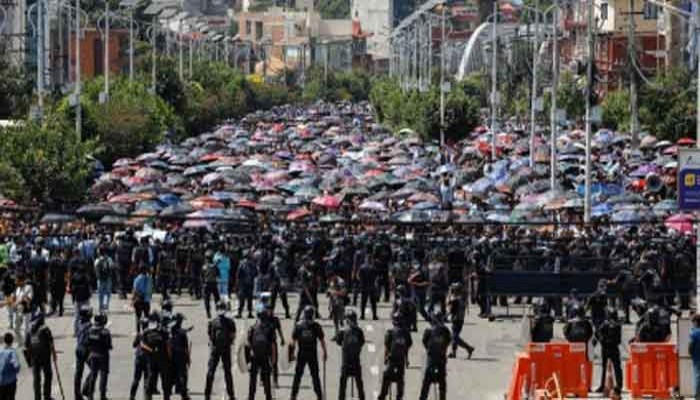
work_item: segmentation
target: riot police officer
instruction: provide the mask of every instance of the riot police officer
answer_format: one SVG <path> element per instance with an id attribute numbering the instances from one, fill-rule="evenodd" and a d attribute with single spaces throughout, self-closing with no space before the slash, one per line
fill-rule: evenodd
<path id="1" fill-rule="evenodd" d="M 142 333 L 143 337 L 141 346 L 145 353 L 148 361 L 148 375 L 145 399 L 150 400 L 156 392 L 156 386 L 158 378 L 160 377 L 163 391 L 163 399 L 168 400 L 170 397 L 170 388 L 168 372 L 167 336 L 162 327 L 159 314 L 155 311 L 150 314 L 147 327 Z"/>
<path id="2" fill-rule="evenodd" d="M 360 292 L 360 317 L 363 321 L 365 318 L 365 311 L 368 299 L 370 302 L 373 320 L 377 320 L 377 306 L 378 290 L 376 282 L 377 282 L 378 274 L 373 264 L 369 262 L 366 258 L 365 261 L 360 267 L 358 273 Z"/>
<path id="3" fill-rule="evenodd" d="M 271 378 L 272 367 L 276 362 L 277 353 L 275 344 L 275 334 L 274 327 L 269 324 L 267 311 L 265 306 L 261 304 L 257 313 L 258 319 L 255 324 L 249 330 L 247 335 L 246 350 L 250 364 L 249 400 L 255 400 L 258 373 L 263 385 L 266 400 L 272 400 L 270 376 Z"/>
<path id="4" fill-rule="evenodd" d="M 211 319 L 211 312 L 210 303 L 212 296 L 216 305 L 220 300 L 220 296 L 218 288 L 219 271 L 215 263 L 212 261 L 213 257 L 213 252 L 208 249 L 205 255 L 206 261 L 204 268 L 204 302 L 206 314 L 208 319 Z"/>
<path id="5" fill-rule="evenodd" d="M 75 357 L 76 359 L 74 377 L 74 394 L 76 399 L 82 399 L 81 392 L 84 368 L 87 362 L 89 353 L 88 348 L 88 339 L 90 330 L 92 326 L 92 308 L 84 304 L 78 311 L 79 315 L 78 324 L 78 328 L 76 338 L 76 342 Z"/>
<path id="6" fill-rule="evenodd" d="M 227 303 L 221 300 L 217 305 L 217 317 L 209 321 L 208 328 L 210 351 L 204 396 L 206 400 L 210 400 L 216 368 L 220 361 L 223 366 L 226 389 L 229 400 L 234 400 L 234 385 L 231 367 L 231 349 L 234 343 L 236 327 L 234 322 L 227 314 Z"/>
<path id="7" fill-rule="evenodd" d="M 586 317 L 584 307 L 577 307 L 572 311 L 574 314 L 574 318 L 569 319 L 564 326 L 563 331 L 565 338 L 570 342 L 579 342 L 586 343 L 593 337 L 593 327 L 590 321 Z"/>
<path id="8" fill-rule="evenodd" d="M 88 399 L 92 400 L 94 395 L 95 386 L 99 373 L 100 383 L 100 400 L 106 400 L 107 385 L 109 370 L 109 353 L 112 349 L 112 339 L 111 334 L 106 327 L 107 321 L 107 315 L 103 313 L 94 316 L 94 325 L 90 328 L 88 338 L 88 363 L 90 370 L 86 384 L 83 388 L 82 392 Z"/>
<path id="9" fill-rule="evenodd" d="M 42 310 L 36 310 L 32 317 L 30 328 L 25 337 L 25 355 L 29 364 L 32 368 L 33 386 L 35 396 L 35 400 L 51 400 L 52 376 L 51 358 L 56 361 L 56 355 L 53 337 L 50 329 L 45 323 L 45 318 Z M 43 377 L 43 387 L 42 384 L 42 375 Z"/>
<path id="10" fill-rule="evenodd" d="M 637 341 L 642 342 L 664 342 L 668 340 L 671 334 L 670 321 L 670 315 L 667 310 L 654 304 L 653 306 L 649 307 L 638 323 L 636 338 Z"/>
<path id="11" fill-rule="evenodd" d="M 380 393 L 378 397 L 379 400 L 384 400 L 386 396 L 391 383 L 395 382 L 397 386 L 397 393 L 396 400 L 402 400 L 403 398 L 405 383 L 405 372 L 408 359 L 407 359 L 409 350 L 412 345 L 412 339 L 410 333 L 402 323 L 399 314 L 394 313 L 392 317 L 393 328 L 385 333 L 384 344 L 385 348 L 384 355 L 385 368 L 383 373 Z"/>
<path id="12" fill-rule="evenodd" d="M 586 309 L 591 311 L 591 320 L 592 324 L 595 329 L 605 320 L 605 311 L 607 307 L 607 280 L 601 279 L 598 283 L 597 290 L 589 298 L 586 304 Z"/>
<path id="13" fill-rule="evenodd" d="M 282 330 L 280 319 L 274 315 L 274 308 L 271 307 L 269 293 L 265 292 L 260 294 L 260 300 L 266 314 L 266 316 L 263 320 L 275 333 L 275 339 L 279 338 L 279 345 L 283 347 L 285 344 L 284 334 Z M 275 340 L 272 344 L 275 349 L 276 356 L 272 364 L 273 372 L 273 381 L 275 388 L 279 387 L 278 383 L 279 371 L 278 367 L 279 355 L 277 340 Z"/>
<path id="14" fill-rule="evenodd" d="M 597 330 L 596 334 L 597 340 L 601 343 L 602 355 L 602 370 L 600 386 L 596 390 L 597 393 L 602 393 L 604 389 L 607 371 L 607 367 L 608 361 L 612 362 L 615 378 L 615 392 L 618 396 L 621 392 L 623 375 L 622 372 L 619 348 L 622 340 L 622 331 L 616 310 L 609 307 L 606 311 L 606 319 Z"/>
<path id="15" fill-rule="evenodd" d="M 257 274 L 257 270 L 255 266 L 247 256 L 240 264 L 238 269 L 236 278 L 238 299 L 239 302 L 238 311 L 236 318 L 241 318 L 244 307 L 247 302 L 248 314 L 248 318 L 253 318 L 252 311 L 252 306 L 255 281 Z"/>
<path id="16" fill-rule="evenodd" d="M 430 387 L 431 384 L 438 384 L 440 395 L 440 400 L 446 400 L 446 377 L 447 351 L 449 347 L 451 339 L 451 335 L 449 330 L 444 324 L 444 315 L 441 310 L 435 310 L 431 320 L 432 326 L 424 331 L 422 341 L 427 353 L 427 361 L 424 372 L 419 400 L 427 400 Z"/>
<path id="17" fill-rule="evenodd" d="M 450 291 L 450 295 L 448 299 L 448 306 L 450 318 L 452 334 L 452 351 L 448 356 L 451 358 L 456 358 L 456 352 L 458 347 L 463 347 L 467 351 L 469 360 L 474 352 L 474 347 L 465 342 L 460 336 L 464 324 L 466 305 L 467 307 L 466 300 L 464 296 L 463 285 L 457 282 L 451 285 Z"/>
<path id="18" fill-rule="evenodd" d="M 344 310 L 347 303 L 347 289 L 345 285 L 345 281 L 338 275 L 334 275 L 330 280 L 328 291 L 328 295 L 330 299 L 329 306 L 331 318 L 332 317 L 335 329 L 335 335 L 337 336 L 339 329 L 343 326 L 344 318 Z"/>
<path id="19" fill-rule="evenodd" d="M 417 332 L 417 308 L 415 303 L 412 298 L 408 294 L 405 285 L 398 285 L 396 288 L 396 292 L 392 315 L 395 314 L 404 328 L 413 332 Z"/>
<path id="20" fill-rule="evenodd" d="M 292 387 L 291 399 L 296 400 L 302 375 L 306 366 L 309 366 L 314 391 L 318 400 L 322 399 L 322 393 L 319 372 L 317 349 L 317 342 L 320 342 L 322 349 L 324 366 L 327 359 L 327 352 L 322 327 L 314 319 L 314 307 L 308 304 L 304 309 L 302 315 L 302 319 L 294 328 L 292 335 L 291 352 L 298 343 L 297 359 Z"/>
<path id="21" fill-rule="evenodd" d="M 145 350 L 148 348 L 143 339 L 144 331 L 137 333 L 133 342 L 133 346 L 135 350 L 134 367 L 134 373 L 132 383 L 130 389 L 130 393 L 129 400 L 135 400 L 136 395 L 139 383 L 143 378 L 144 386 L 144 393 L 147 393 L 148 389 L 148 379 L 149 357 L 150 351 Z M 143 317 L 140 323 L 143 327 L 148 327 L 150 319 Z"/>
<path id="22" fill-rule="evenodd" d="M 531 337 L 531 341 L 537 343 L 547 343 L 551 341 L 553 334 L 554 319 L 546 304 L 539 304 L 535 306 L 535 312 L 530 331 Z"/>
<path id="23" fill-rule="evenodd" d="M 188 386 L 188 370 L 191 362 L 190 351 L 190 344 L 187 332 L 188 331 L 181 326 L 185 318 L 182 313 L 176 313 L 173 317 L 169 340 L 169 345 L 171 353 L 172 364 L 172 370 L 170 374 L 172 385 L 183 400 L 189 399 Z"/>
<path id="24" fill-rule="evenodd" d="M 360 358 L 361 350 L 365 343 L 365 339 L 362 329 L 357 326 L 357 315 L 354 309 L 346 309 L 345 312 L 346 327 L 337 334 L 336 341 L 342 349 L 342 358 L 339 393 L 339 400 L 345 400 L 347 380 L 349 377 L 353 379 L 357 386 L 359 399 L 364 400 L 365 396 L 362 375 L 362 368 Z"/>
<path id="25" fill-rule="evenodd" d="M 288 273 L 287 262 L 283 256 L 282 250 L 278 249 L 275 253 L 272 263 L 270 274 L 271 275 L 270 284 L 271 298 L 269 306 L 274 314 L 277 298 L 280 297 L 285 314 L 286 319 L 290 319 L 290 311 L 287 294 L 287 287 L 289 278 Z"/>
<path id="26" fill-rule="evenodd" d="M 299 301 L 295 319 L 298 323 L 303 313 L 307 305 L 315 306 L 316 302 L 314 301 L 315 295 L 315 291 L 314 278 L 312 272 L 307 267 L 303 266 L 299 269 L 298 274 L 300 281 Z"/>

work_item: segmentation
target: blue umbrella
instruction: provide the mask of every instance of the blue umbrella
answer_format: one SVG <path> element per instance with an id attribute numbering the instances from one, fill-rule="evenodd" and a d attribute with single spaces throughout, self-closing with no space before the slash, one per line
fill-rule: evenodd
<path id="1" fill-rule="evenodd" d="M 611 205 L 607 203 L 602 203 L 592 207 L 591 212 L 591 216 L 594 217 L 598 217 L 610 214 L 611 213 L 613 209 Z"/>
<path id="2" fill-rule="evenodd" d="M 159 201 L 167 206 L 177 204 L 181 202 L 181 200 L 177 195 L 170 193 L 167 194 L 159 195 L 158 198 Z"/>

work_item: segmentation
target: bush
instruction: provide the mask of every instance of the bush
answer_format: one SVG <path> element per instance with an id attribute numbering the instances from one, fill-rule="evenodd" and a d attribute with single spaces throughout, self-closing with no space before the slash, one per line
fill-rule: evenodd
<path id="1" fill-rule="evenodd" d="M 12 184 L 4 183 L 2 190 L 9 189 L 10 193 L 4 193 L 10 197 L 15 190 L 15 197 L 51 207 L 57 204 L 74 204 L 80 201 L 86 192 L 90 170 L 92 164 L 88 157 L 95 149 L 94 141 L 80 141 L 72 127 L 61 115 L 50 114 L 45 117 L 43 125 L 28 121 L 22 126 L 4 129 L 0 133 L 4 139 L 0 143 L 0 165 L 4 165 L 0 170 L 0 175 L 11 178 Z"/>
<path id="2" fill-rule="evenodd" d="M 321 66 L 309 69 L 306 73 L 307 78 L 304 87 L 302 95 L 302 100 L 307 103 L 311 103 L 319 100 L 323 100 L 331 102 L 348 100 L 357 102 L 368 100 L 372 84 L 370 77 L 367 73 L 362 71 L 342 72 L 330 71 L 326 74 Z"/>
<path id="3" fill-rule="evenodd" d="M 24 201 L 26 196 L 25 183 L 19 171 L 7 162 L 0 162 L 0 197 L 4 197 L 12 199 L 16 201 Z"/>
<path id="4" fill-rule="evenodd" d="M 607 94 L 602 103 L 602 126 L 609 129 L 616 130 L 628 131 L 630 126 L 630 104 L 629 93 L 625 90 L 618 90 Z"/>

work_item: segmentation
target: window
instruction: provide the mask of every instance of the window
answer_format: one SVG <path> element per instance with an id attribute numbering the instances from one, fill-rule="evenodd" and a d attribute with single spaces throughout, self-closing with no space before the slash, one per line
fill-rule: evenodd
<path id="1" fill-rule="evenodd" d="M 255 40 L 259 40 L 262 38 L 263 34 L 263 22 L 261 21 L 256 21 L 255 29 L 256 31 L 255 36 Z"/>
<path id="2" fill-rule="evenodd" d="M 608 19 L 608 3 L 606 2 L 600 4 L 600 19 L 604 21 Z"/>
<path id="3" fill-rule="evenodd" d="M 251 35 L 252 27 L 251 21 L 247 20 L 245 22 L 245 32 L 246 36 L 250 36 Z"/>
<path id="4" fill-rule="evenodd" d="M 654 20 L 658 18 L 658 15 L 659 11 L 658 6 L 648 2 L 645 2 L 644 5 L 643 11 L 644 19 L 647 20 Z"/>

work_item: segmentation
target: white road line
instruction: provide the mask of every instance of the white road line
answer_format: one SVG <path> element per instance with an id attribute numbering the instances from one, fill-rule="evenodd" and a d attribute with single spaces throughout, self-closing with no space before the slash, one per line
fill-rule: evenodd
<path id="1" fill-rule="evenodd" d="M 375 365 L 370 368 L 370 371 L 373 376 L 378 376 L 379 374 L 379 368 Z"/>
<path id="2" fill-rule="evenodd" d="M 374 353 L 376 350 L 376 346 L 373 344 L 368 344 L 367 348 L 370 353 Z"/>
<path id="3" fill-rule="evenodd" d="M 373 325 L 369 324 L 368 323 L 365 327 L 365 330 L 368 332 L 373 332 L 374 328 L 373 330 Z"/>

